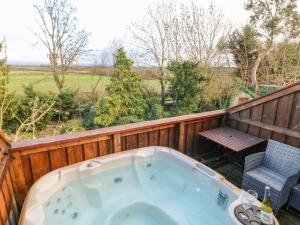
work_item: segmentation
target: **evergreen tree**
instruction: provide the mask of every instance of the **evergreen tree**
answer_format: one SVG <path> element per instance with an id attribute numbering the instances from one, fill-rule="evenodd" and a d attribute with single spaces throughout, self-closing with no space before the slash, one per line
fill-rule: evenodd
<path id="1" fill-rule="evenodd" d="M 258 52 L 261 47 L 258 39 L 258 35 L 254 28 L 249 25 L 245 25 L 241 30 L 235 30 L 229 37 L 227 45 L 234 58 L 235 63 L 237 67 L 237 74 L 242 80 L 248 84 L 252 83 L 251 82 L 251 71 L 254 64 L 258 56 Z"/>
<path id="2" fill-rule="evenodd" d="M 118 124 L 126 122 L 134 122 L 139 121 L 143 119 L 146 113 L 147 107 L 146 100 L 143 98 L 142 85 L 141 79 L 136 72 L 132 71 L 133 61 L 128 58 L 123 48 L 120 48 L 117 52 L 115 56 L 114 73 L 111 79 L 111 83 L 106 87 L 107 95 L 99 101 L 96 105 L 96 111 L 95 124 L 99 126 L 106 127 L 114 124 Z"/>
<path id="3" fill-rule="evenodd" d="M 199 101 L 200 86 L 201 82 L 205 80 L 204 76 L 199 72 L 198 68 L 198 64 L 188 61 L 181 62 L 173 61 L 168 66 L 169 71 L 173 72 L 174 76 L 170 82 L 170 95 L 173 99 L 175 110 L 180 114 L 185 113 L 189 113 L 197 111 L 198 107 Z"/>

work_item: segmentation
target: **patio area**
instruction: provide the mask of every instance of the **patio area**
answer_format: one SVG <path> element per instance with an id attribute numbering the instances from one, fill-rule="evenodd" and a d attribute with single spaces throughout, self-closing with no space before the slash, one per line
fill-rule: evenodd
<path id="1" fill-rule="evenodd" d="M 229 181 L 238 187 L 241 188 L 242 179 L 243 173 L 243 169 L 231 163 L 230 162 L 229 164 L 227 160 L 221 160 L 217 162 L 215 162 L 215 165 L 210 165 L 210 167 L 226 177 Z M 285 208 L 283 208 L 278 212 L 277 216 L 278 222 L 279 220 L 280 225 L 300 225 L 300 212 L 290 208 L 288 212 Z"/>
<path id="2" fill-rule="evenodd" d="M 128 150 L 150 146 L 166 146 L 177 150 L 206 164 L 222 174 L 237 187 L 241 187 L 244 157 L 252 153 L 264 151 L 268 138 L 298 148 L 300 147 L 300 84 L 299 82 L 272 93 L 229 109 L 195 114 L 144 122 L 98 129 L 83 132 L 12 143 L 4 135 L 0 135 L 0 224 L 17 225 L 19 214 L 27 194 L 33 184 L 42 176 L 56 169 L 97 157 Z M 287 212 L 283 206 L 277 215 L 281 225 L 300 225 L 300 213 L 292 209 Z M 198 134 L 221 127 L 224 132 L 224 127 L 230 128 L 231 132 L 228 137 L 219 135 L 216 143 Z M 235 136 L 244 138 L 244 142 L 234 141 Z M 234 161 L 239 161 L 239 163 L 231 163 Z M 232 160 L 234 156 L 237 160 Z"/>

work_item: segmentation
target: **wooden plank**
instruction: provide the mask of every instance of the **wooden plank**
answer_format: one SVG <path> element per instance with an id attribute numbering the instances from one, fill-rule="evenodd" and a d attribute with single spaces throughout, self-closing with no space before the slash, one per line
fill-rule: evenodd
<path id="1" fill-rule="evenodd" d="M 100 141 L 99 144 L 100 156 L 103 156 L 109 154 L 113 152 L 111 148 L 111 143 L 110 145 L 111 140 L 102 140 L 104 141 Z"/>
<path id="2" fill-rule="evenodd" d="M 260 121 L 262 117 L 263 109 L 263 105 L 261 104 L 262 105 L 258 105 L 251 108 L 251 114 L 250 119 L 253 120 Z M 259 136 L 260 128 L 252 125 L 249 125 L 248 129 L 248 133 L 255 136 Z"/>
<path id="3" fill-rule="evenodd" d="M 251 111 L 250 109 L 248 109 L 241 111 L 239 114 L 240 118 L 244 118 L 249 119 Z M 243 123 L 239 123 L 238 125 L 238 129 L 243 132 L 247 132 L 248 130 L 248 124 Z"/>
<path id="4" fill-rule="evenodd" d="M 12 182 L 16 200 L 18 205 L 18 208 L 21 209 L 22 204 L 28 191 L 28 189 L 25 178 L 24 173 L 20 152 L 15 152 L 11 154 L 12 158 L 9 168 L 9 169 L 11 176 Z"/>
<path id="5" fill-rule="evenodd" d="M 6 173 L 9 165 L 10 159 L 8 155 L 6 155 L 0 163 L 0 187 L 1 187 L 3 180 L 4 182 L 5 176 L 4 176 Z"/>
<path id="6" fill-rule="evenodd" d="M 171 127 L 170 129 L 169 127 L 169 144 L 168 146 L 173 149 L 177 149 L 176 140 L 176 129 L 175 127 Z"/>
<path id="7" fill-rule="evenodd" d="M 169 143 L 169 132 L 168 128 L 163 129 L 159 130 L 159 145 L 162 146 L 168 147 Z"/>
<path id="8" fill-rule="evenodd" d="M 275 99 L 271 101 L 265 103 L 263 108 L 262 121 L 263 123 L 273 125 L 275 120 L 278 103 L 278 99 Z M 270 139 L 272 135 L 272 131 L 265 129 L 261 129 L 260 132 L 259 137 L 263 138 L 264 139 Z"/>
<path id="9" fill-rule="evenodd" d="M 51 170 L 54 170 L 68 165 L 68 160 L 67 155 L 66 148 L 62 148 L 58 149 L 49 151 L 49 155 L 50 161 Z"/>
<path id="10" fill-rule="evenodd" d="M 204 121 L 202 126 L 203 128 L 203 130 L 209 130 L 210 128 L 210 121 Z"/>
<path id="11" fill-rule="evenodd" d="M 185 154 L 189 155 L 187 156 L 192 156 L 193 151 L 192 151 L 193 146 L 193 142 L 195 134 L 194 132 L 195 128 L 195 124 L 190 124 L 186 126 L 186 130 L 185 143 Z"/>
<path id="12" fill-rule="evenodd" d="M 4 191 L 0 190 L 0 211 L 1 217 L 5 225 L 6 223 L 7 225 L 8 219 L 8 214 L 10 213 L 8 213 L 6 208 L 5 201 L 3 194 L 3 192 Z"/>
<path id="13" fill-rule="evenodd" d="M 126 149 L 126 136 L 121 136 L 121 151 L 125 151 Z"/>
<path id="14" fill-rule="evenodd" d="M 36 181 L 42 176 L 46 174 L 51 171 L 50 164 L 49 156 L 48 152 L 42 152 L 38 153 L 32 154 L 30 156 L 30 162 L 32 173 L 34 183 Z"/>
<path id="15" fill-rule="evenodd" d="M 293 103 L 294 97 L 294 92 L 293 94 L 287 95 L 280 98 L 278 102 L 278 107 L 276 115 L 276 117 L 274 125 L 277 126 L 284 128 L 288 128 L 289 124 L 290 117 L 292 110 Z M 284 143 L 285 141 L 286 136 L 282 134 L 275 132 L 273 132 L 272 137 L 272 139 Z"/>
<path id="16" fill-rule="evenodd" d="M 157 131 L 152 131 L 150 132 L 149 133 L 149 146 L 158 146 L 159 144 L 159 132 Z"/>
<path id="17" fill-rule="evenodd" d="M 130 136 L 126 136 L 126 150 L 136 149 L 138 145 L 137 144 L 137 135 L 128 135 Z"/>
<path id="18" fill-rule="evenodd" d="M 138 146 L 139 148 L 143 147 L 147 147 L 148 145 L 148 132 L 144 132 L 146 133 L 139 133 L 138 136 Z"/>
<path id="19" fill-rule="evenodd" d="M 30 158 L 27 154 L 26 156 L 22 156 L 21 158 L 23 167 L 23 170 L 27 186 L 30 187 L 34 183 L 32 171 L 30 162 Z"/>
<path id="20" fill-rule="evenodd" d="M 84 161 L 83 150 L 83 146 L 81 145 L 76 145 L 78 146 L 67 147 L 67 155 L 68 165 L 74 164 L 75 163 Z"/>
<path id="21" fill-rule="evenodd" d="M 226 125 L 232 128 L 237 129 L 238 127 L 238 122 L 236 121 L 231 120 L 227 120 Z M 235 116 L 239 116 L 239 115 L 238 111 L 237 113 L 234 113 L 231 115 Z M 203 129 L 206 130 L 208 129 Z"/>
<path id="22" fill-rule="evenodd" d="M 300 91 L 298 91 L 295 95 L 293 105 L 292 114 L 291 112 L 291 117 L 289 125 L 289 129 L 297 133 L 300 133 Z M 295 136 L 287 135 L 286 142 L 287 144 L 295 146 L 300 148 L 300 138 Z"/>
<path id="23" fill-rule="evenodd" d="M 102 137 L 90 138 L 92 139 L 87 139 L 83 141 L 78 140 L 74 140 L 74 142 L 67 143 L 61 144 L 49 145 L 42 147 L 29 149 L 23 150 L 21 151 L 21 155 L 27 155 L 40 152 L 48 152 L 48 151 L 57 149 L 71 147 L 80 145 L 88 143 L 97 142 L 101 141 L 102 140 L 106 140 L 111 138 L 108 136 L 100 136 Z"/>
<path id="24" fill-rule="evenodd" d="M 18 209 L 16 205 L 15 195 L 13 189 L 13 188 L 12 184 L 11 179 L 9 171 L 6 175 L 6 182 L 8 187 L 9 193 L 11 197 L 12 201 L 12 207 L 11 207 L 13 211 L 14 215 L 14 217 L 15 221 L 18 221 L 19 215 Z"/>
<path id="25" fill-rule="evenodd" d="M 136 135 L 142 133 L 146 133 L 146 132 L 148 133 L 152 131 L 157 131 L 158 129 L 158 131 L 162 129 L 167 129 L 173 127 L 175 127 L 175 124 L 170 124 L 162 126 L 161 126 L 150 128 L 137 130 L 129 132 L 123 133 L 120 135 L 123 136 Z"/>
<path id="26" fill-rule="evenodd" d="M 201 148 L 200 141 L 200 136 L 197 134 L 203 130 L 202 125 L 203 127 L 203 122 L 199 122 L 195 124 L 195 128 L 194 133 L 195 134 L 194 139 L 192 154 L 194 156 L 198 155 L 200 152 L 200 146 Z"/>
<path id="27" fill-rule="evenodd" d="M 94 158 L 99 156 L 98 142 L 94 142 L 90 143 L 84 144 L 84 159 L 86 160 Z"/>
<path id="28" fill-rule="evenodd" d="M 220 126 L 220 118 L 216 118 L 218 119 L 214 119 L 210 120 L 209 127 L 210 125 L 210 129 L 212 129 L 216 128 Z"/>
<path id="29" fill-rule="evenodd" d="M 121 143 L 121 136 L 118 132 L 117 134 L 114 134 L 113 137 L 113 147 L 114 153 L 121 152 L 122 148 Z"/>
<path id="30" fill-rule="evenodd" d="M 247 109 L 257 105 L 272 101 L 286 95 L 299 91 L 300 87 L 300 82 L 297 82 L 293 84 L 280 89 L 272 93 L 270 93 L 266 95 L 252 100 L 245 103 L 234 106 L 228 109 L 227 111 L 233 113 Z"/>
<path id="31" fill-rule="evenodd" d="M 7 182 L 5 181 L 2 186 L 2 190 L 4 202 L 5 202 L 6 210 L 8 214 L 8 219 L 9 223 L 11 223 L 9 214 L 10 214 L 12 207 L 12 199 L 9 193 L 8 189 Z"/>
<path id="32" fill-rule="evenodd" d="M 186 130 L 185 126 L 185 122 L 184 124 L 183 122 L 179 124 L 179 148 L 178 150 L 183 153 L 185 152 L 185 128 Z"/>
<path id="33" fill-rule="evenodd" d="M 296 138 L 300 138 L 300 133 L 292 130 L 280 127 L 273 125 L 268 124 L 258 121 L 256 121 L 248 119 L 244 119 L 237 117 L 230 117 L 232 121 L 233 120 L 245 123 L 247 123 L 247 124 L 262 128 L 271 132 L 276 132 L 285 135 L 290 136 Z"/>

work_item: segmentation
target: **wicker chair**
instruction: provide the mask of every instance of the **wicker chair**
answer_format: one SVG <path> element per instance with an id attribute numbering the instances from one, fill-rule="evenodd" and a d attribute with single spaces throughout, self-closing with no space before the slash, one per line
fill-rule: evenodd
<path id="1" fill-rule="evenodd" d="M 288 201 L 290 193 L 292 187 L 296 185 L 299 179 L 300 165 L 300 149 L 269 139 L 266 151 L 250 155 L 245 158 L 245 165 L 242 185 L 243 189 L 247 190 L 251 189 L 256 191 L 260 199 L 263 199 L 265 185 L 270 186 L 271 190 L 271 202 L 275 215 L 281 207 Z"/>

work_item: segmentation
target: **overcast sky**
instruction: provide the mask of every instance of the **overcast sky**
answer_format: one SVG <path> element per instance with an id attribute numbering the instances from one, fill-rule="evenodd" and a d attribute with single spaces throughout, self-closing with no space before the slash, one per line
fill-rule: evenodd
<path id="1" fill-rule="evenodd" d="M 144 16 L 148 7 L 160 0 L 71 0 L 72 4 L 77 7 L 77 17 L 79 18 L 80 26 L 85 28 L 87 32 L 91 32 L 89 49 L 99 50 L 109 45 L 110 41 L 114 39 L 123 39 L 131 22 L 135 21 Z M 36 23 L 34 17 L 34 12 L 33 5 L 40 2 L 36 0 L 1 0 L 0 27 L 0 41 L 5 36 L 8 48 L 7 50 L 9 63 L 43 63 L 47 62 L 46 53 L 46 49 L 40 43 L 31 30 L 36 30 Z M 212 2 L 224 15 L 224 17 L 236 25 L 239 26 L 247 21 L 246 11 L 243 8 L 244 0 L 194 0 L 199 6 L 206 7 Z M 187 3 L 190 0 L 180 0 Z"/>

